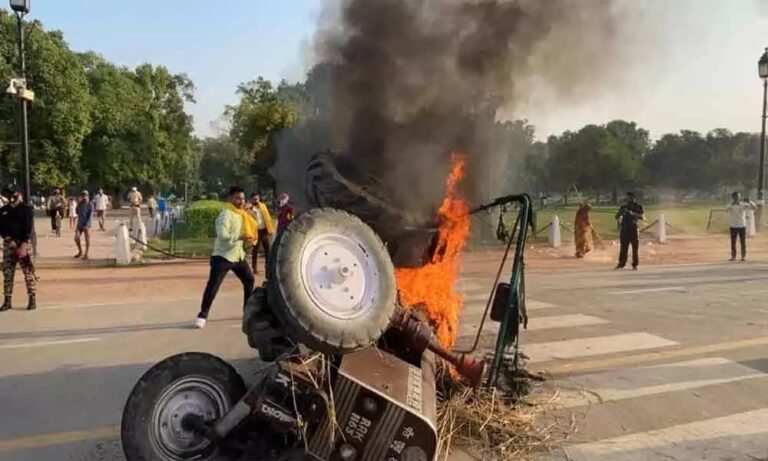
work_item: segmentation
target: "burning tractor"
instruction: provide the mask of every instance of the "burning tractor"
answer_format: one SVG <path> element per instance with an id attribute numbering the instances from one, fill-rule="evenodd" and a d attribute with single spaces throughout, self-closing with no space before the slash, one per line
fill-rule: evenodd
<path id="1" fill-rule="evenodd" d="M 272 250 L 267 282 L 254 291 L 245 308 L 242 327 L 250 346 L 257 350 L 265 365 L 249 388 L 231 365 L 216 356 L 200 353 L 185 353 L 162 360 L 141 377 L 126 402 L 122 420 L 122 446 L 128 461 L 165 461 L 250 459 L 346 461 L 367 460 L 432 461 L 438 447 L 436 367 L 441 359 L 469 386 L 494 385 L 503 359 L 514 345 L 524 313 L 522 255 L 530 218 L 530 200 L 526 195 L 503 197 L 474 211 L 516 203 L 517 219 L 510 233 L 500 219 L 500 232 L 507 242 L 505 261 L 515 243 L 511 283 L 495 283 L 485 312 L 501 323 L 495 354 L 489 364 L 447 348 L 435 333 L 428 311 L 405 303 L 399 294 L 396 268 L 429 265 L 444 256 L 439 225 L 413 219 L 405 239 L 381 226 L 395 218 L 410 219 L 351 179 L 349 172 L 342 176 L 328 154 L 320 154 L 309 164 L 307 189 L 318 207 L 298 216 L 278 238 Z"/>

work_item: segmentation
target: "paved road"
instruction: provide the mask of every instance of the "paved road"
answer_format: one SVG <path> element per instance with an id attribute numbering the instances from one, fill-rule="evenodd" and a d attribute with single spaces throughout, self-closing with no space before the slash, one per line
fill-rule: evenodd
<path id="1" fill-rule="evenodd" d="M 561 406 L 552 416 L 569 422 L 573 413 L 579 431 L 567 442 L 566 453 L 573 460 L 609 461 L 662 460 L 753 460 L 768 457 L 768 339 L 767 266 L 759 264 L 726 264 L 646 268 L 637 273 L 602 270 L 564 271 L 552 274 L 532 273 L 528 276 L 530 328 L 524 335 L 525 350 L 534 369 L 551 371 L 561 389 Z M 0 317 L 0 461 L 55 460 L 122 460 L 116 436 L 122 404 L 136 379 L 154 362 L 175 352 L 195 350 L 212 352 L 234 361 L 245 377 L 252 373 L 252 355 L 239 331 L 239 303 L 235 293 L 222 298 L 214 308 L 213 320 L 203 332 L 188 328 L 197 306 L 197 292 L 171 298 L 125 302 L 120 300 L 92 305 L 63 304 L 31 313 L 16 310 Z M 474 266 L 459 281 L 469 303 L 463 330 L 466 341 L 483 307 L 482 299 L 489 290 L 492 268 Z M 483 341 L 490 346 L 493 325 Z"/>
<path id="2" fill-rule="evenodd" d="M 636 273 L 625 271 L 570 271 L 546 275 L 533 273 L 528 279 L 529 294 L 536 301 L 529 305 L 530 327 L 523 335 L 524 351 L 530 358 L 530 368 L 551 372 L 560 393 L 558 409 L 549 416 L 562 427 L 569 427 L 572 420 L 576 422 L 576 431 L 554 459 L 581 461 L 662 461 L 768 460 L 768 298 L 768 265 L 726 263 L 722 264 L 645 268 Z M 464 277 L 464 285 L 475 305 L 467 312 L 465 330 L 477 322 L 476 312 L 487 289 L 489 273 L 477 272 Z"/>

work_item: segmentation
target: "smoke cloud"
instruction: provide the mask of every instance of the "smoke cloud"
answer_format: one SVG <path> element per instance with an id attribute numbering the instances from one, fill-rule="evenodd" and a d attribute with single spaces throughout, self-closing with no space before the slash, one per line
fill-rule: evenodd
<path id="1" fill-rule="evenodd" d="M 500 185 L 493 189 L 515 192 L 513 184 L 505 185 L 501 172 L 515 154 L 505 145 L 495 145 L 488 129 L 501 117 L 524 117 L 516 108 L 543 94 L 565 103 L 585 99 L 618 78 L 621 30 L 626 11 L 622 3 L 605 0 L 340 0 L 327 3 L 314 39 L 316 63 L 309 75 L 308 87 L 312 95 L 312 116 L 283 139 L 277 173 L 284 185 L 298 193 L 303 161 L 315 151 L 328 149 L 353 157 L 372 175 L 380 178 L 395 202 L 412 211 L 432 212 L 441 200 L 451 152 L 462 151 L 468 158 L 467 194 L 473 202 L 490 199 L 489 181 Z"/>

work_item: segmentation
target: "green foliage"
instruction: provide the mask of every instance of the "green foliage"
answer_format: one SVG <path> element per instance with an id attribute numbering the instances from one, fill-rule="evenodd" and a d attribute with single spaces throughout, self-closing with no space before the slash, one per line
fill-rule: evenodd
<path id="1" fill-rule="evenodd" d="M 713 194 L 728 189 L 750 189 L 756 186 L 759 145 L 759 135 L 747 133 L 732 133 L 725 129 L 716 129 L 703 136 L 697 132 L 684 130 L 679 133 L 666 134 L 652 144 L 648 132 L 631 122 L 617 120 L 604 125 L 588 125 L 576 132 L 567 131 L 559 136 L 551 136 L 546 145 L 536 144 L 525 157 L 522 166 L 528 189 L 537 192 L 564 192 L 575 187 L 585 195 L 611 193 L 615 199 L 618 191 L 648 186 L 679 192 L 680 199 L 692 190 Z"/>
<path id="2" fill-rule="evenodd" d="M 147 191 L 161 189 L 165 192 L 181 192 L 184 183 L 191 182 L 194 188 L 199 174 L 199 149 L 194 149 L 191 117 L 185 112 L 184 104 L 193 102 L 194 85 L 185 74 L 172 74 L 164 67 L 144 64 L 134 69 L 118 67 L 92 52 L 78 54 L 70 50 L 59 31 L 45 31 L 40 21 L 25 22 L 28 85 L 37 94 L 29 113 L 31 174 L 34 188 L 47 190 L 53 187 L 77 185 L 92 188 L 101 187 L 116 192 L 129 185 L 140 185 Z M 18 102 L 11 98 L 0 99 L 0 180 L 6 181 L 19 173 L 18 136 Z M 14 16 L 0 9 L 0 80 L 7 82 L 9 78 L 17 76 L 16 21 Z"/>
<path id="3" fill-rule="evenodd" d="M 177 236 L 183 238 L 196 238 L 215 237 L 215 221 L 220 212 L 226 207 L 226 202 L 208 200 L 193 202 L 185 212 L 185 222 L 177 225 L 176 230 Z"/>
<path id="4" fill-rule="evenodd" d="M 208 200 L 199 200 L 191 203 L 187 209 L 189 210 L 202 209 L 212 208 L 223 209 L 226 205 L 226 203 L 216 199 L 210 199 Z"/>
<path id="5" fill-rule="evenodd" d="M 643 181 L 643 161 L 650 144 L 648 131 L 639 128 L 633 123 L 621 121 L 613 121 L 606 125 L 588 125 L 576 132 L 565 132 L 561 137 L 551 136 L 547 144 L 549 156 L 544 167 L 547 171 L 552 189 L 564 191 L 575 185 L 582 191 L 609 192 L 619 188 L 636 187 Z M 531 160 L 529 164 L 541 168 L 543 162 Z"/>
<path id="6" fill-rule="evenodd" d="M 246 157 L 253 172 L 261 182 L 259 186 L 273 186 L 275 179 L 270 171 L 275 164 L 277 155 L 276 138 L 282 130 L 293 125 L 299 116 L 302 97 L 301 85 L 289 85 L 283 81 L 276 89 L 270 81 L 261 78 L 238 86 L 237 93 L 240 99 L 236 105 L 227 107 L 226 114 L 231 122 L 230 136 L 243 151 L 234 155 L 236 161 Z"/>
<path id="7" fill-rule="evenodd" d="M 251 173 L 252 163 L 249 156 L 244 149 L 241 149 L 235 141 L 226 135 L 213 138 L 207 138 L 201 141 L 198 147 L 200 151 L 200 176 L 205 191 L 212 192 L 219 194 L 225 193 L 228 188 L 236 184 L 244 186 L 250 185 L 253 181 Z"/>
<path id="8" fill-rule="evenodd" d="M 32 181 L 36 186 L 46 188 L 82 180 L 81 146 L 92 125 L 91 114 L 93 99 L 89 92 L 86 74 L 77 55 L 70 50 L 59 31 L 45 31 L 39 21 L 25 22 L 28 87 L 35 92 L 36 98 L 29 111 L 30 155 Z M 0 98 L 0 163 L 0 169 L 14 173 L 18 172 L 18 131 L 17 100 L 10 98 Z M 0 81 L 6 82 L 12 77 L 18 77 L 18 60 L 15 17 L 0 9 Z"/>

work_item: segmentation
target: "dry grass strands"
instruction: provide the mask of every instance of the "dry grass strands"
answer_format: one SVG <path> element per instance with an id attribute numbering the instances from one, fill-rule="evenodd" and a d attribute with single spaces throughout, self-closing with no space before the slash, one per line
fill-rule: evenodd
<path id="1" fill-rule="evenodd" d="M 508 380 L 500 387 L 488 389 L 473 389 L 462 386 L 447 378 L 445 373 L 437 380 L 440 391 L 440 401 L 438 405 L 438 460 L 447 461 L 451 452 L 458 448 L 482 460 L 495 461 L 522 461 L 531 459 L 533 454 L 548 451 L 551 447 L 550 427 L 543 427 L 537 424 L 537 417 L 554 405 L 555 396 L 547 401 L 535 401 L 525 396 L 531 389 L 532 384 L 541 379 L 520 370 L 514 381 L 514 385 L 507 388 L 513 382 Z M 506 375 L 512 371 L 507 368 Z"/>

